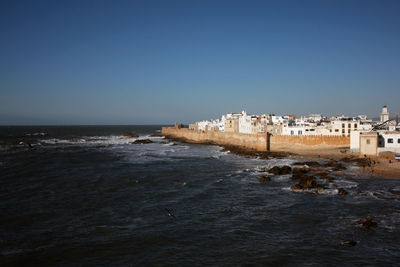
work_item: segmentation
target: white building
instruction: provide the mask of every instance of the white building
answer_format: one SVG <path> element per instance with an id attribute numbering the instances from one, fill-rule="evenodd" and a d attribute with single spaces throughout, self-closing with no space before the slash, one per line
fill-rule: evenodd
<path id="1" fill-rule="evenodd" d="M 361 151 L 360 150 L 360 135 L 364 134 L 368 134 L 377 133 L 378 135 L 378 140 L 376 153 L 387 152 L 400 153 L 400 132 L 398 131 L 352 131 L 350 137 L 350 149 L 355 152 Z"/>
<path id="2" fill-rule="evenodd" d="M 320 114 L 310 114 L 308 118 L 309 121 L 316 122 L 320 122 L 323 118 L 324 117 Z"/>
<path id="3" fill-rule="evenodd" d="M 389 115 L 388 110 L 386 105 L 382 107 L 382 111 L 380 115 L 380 122 L 382 123 L 388 120 L 389 120 Z"/>
<path id="4" fill-rule="evenodd" d="M 197 129 L 200 131 L 205 131 L 209 129 L 210 127 L 211 129 L 212 123 L 210 121 L 204 120 L 203 121 L 197 122 L 196 121 L 197 127 Z"/>
<path id="5" fill-rule="evenodd" d="M 239 133 L 245 133 L 250 134 L 252 131 L 251 121 L 252 117 L 251 115 L 247 115 L 246 111 L 242 111 L 242 115 L 239 118 Z"/>
<path id="6" fill-rule="evenodd" d="M 400 153 L 400 132 L 396 131 L 382 131 L 384 132 L 379 132 L 378 143 L 378 153 L 388 151 L 396 153 Z"/>
<path id="7" fill-rule="evenodd" d="M 339 120 L 338 119 L 331 121 L 330 125 L 328 126 L 329 132 L 330 135 L 345 136 L 350 136 L 351 131 L 359 130 L 360 129 L 359 125 L 360 125 L 359 121 L 355 121 L 354 119 L 350 118 L 343 118 Z"/>

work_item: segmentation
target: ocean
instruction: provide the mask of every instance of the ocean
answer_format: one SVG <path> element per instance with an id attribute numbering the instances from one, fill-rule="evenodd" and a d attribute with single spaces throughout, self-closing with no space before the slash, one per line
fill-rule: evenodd
<path id="1" fill-rule="evenodd" d="M 235 155 L 217 146 L 181 143 L 152 135 L 159 133 L 161 126 L 64 126 L 0 127 L 0 212 L 0 266 L 89 266 L 107 265 L 118 266 L 236 266 L 240 265 L 271 266 L 349 266 L 360 265 L 393 266 L 400 263 L 400 180 L 372 177 L 361 174 L 359 168 L 351 163 L 346 163 L 345 176 L 335 177 L 333 181 L 318 181 L 328 187 L 317 195 L 308 191 L 294 191 L 289 188 L 294 184 L 290 174 L 270 176 L 271 182 L 260 183 L 258 179 L 264 169 L 286 165 L 305 160 L 294 156 L 266 160 Z M 376 227 L 366 228 L 356 222 L 369 216 L 377 223 Z M 148 138 L 153 142 L 148 144 L 131 144 L 134 140 Z M 124 137 L 123 132 L 136 132 L 140 138 Z M 339 196 L 337 188 L 344 188 L 349 194 Z M 342 246 L 347 241 L 353 241 L 353 247 Z"/>

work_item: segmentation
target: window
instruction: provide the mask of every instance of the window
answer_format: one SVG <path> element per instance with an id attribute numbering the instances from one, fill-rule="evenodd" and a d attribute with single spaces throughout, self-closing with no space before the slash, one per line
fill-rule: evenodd
<path id="1" fill-rule="evenodd" d="M 343 122 L 342 127 L 343 128 L 345 128 L 345 124 Z"/>
<path id="2" fill-rule="evenodd" d="M 355 123 L 354 126 L 355 129 L 357 129 L 357 123 Z"/>
<path id="3" fill-rule="evenodd" d="M 348 131 L 349 135 L 351 131 L 349 128 Z"/>
<path id="4" fill-rule="evenodd" d="M 393 138 L 388 138 L 388 143 L 393 143 Z"/>
<path id="5" fill-rule="evenodd" d="M 348 126 L 348 128 L 351 128 L 351 123 L 349 123 Z"/>
<path id="6" fill-rule="evenodd" d="M 345 129 L 342 129 L 342 133 L 345 133 Z"/>
<path id="7" fill-rule="evenodd" d="M 335 132 L 339 132 L 339 129 L 335 129 Z"/>
<path id="8" fill-rule="evenodd" d="M 302 131 L 300 129 L 298 132 L 298 135 L 302 135 Z"/>
<path id="9" fill-rule="evenodd" d="M 400 145 L 400 137 L 397 141 L 397 143 L 399 143 Z"/>
<path id="10" fill-rule="evenodd" d="M 291 134 L 292 135 L 294 135 L 294 131 L 292 129 Z"/>
<path id="11" fill-rule="evenodd" d="M 366 144 L 370 144 L 370 139 L 367 139 L 366 142 Z"/>
<path id="12" fill-rule="evenodd" d="M 332 129 L 330 129 L 330 132 L 332 132 Z M 400 140 L 400 139 L 399 138 L 399 140 Z"/>

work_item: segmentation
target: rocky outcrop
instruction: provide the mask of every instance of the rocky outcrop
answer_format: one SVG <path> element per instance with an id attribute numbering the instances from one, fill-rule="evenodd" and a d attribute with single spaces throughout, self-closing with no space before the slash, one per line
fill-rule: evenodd
<path id="1" fill-rule="evenodd" d="M 318 167 L 322 166 L 321 164 L 315 161 L 307 161 L 303 162 L 296 162 L 292 164 L 295 165 L 306 165 L 310 167 Z"/>
<path id="2" fill-rule="evenodd" d="M 317 183 L 316 178 L 313 176 L 309 176 L 303 173 L 299 172 L 298 174 L 292 174 L 294 175 L 290 178 L 293 180 L 297 180 L 300 182 L 290 187 L 293 190 L 301 190 L 312 189 L 321 190 L 326 189 L 325 187 Z"/>
<path id="3" fill-rule="evenodd" d="M 330 161 L 326 163 L 320 163 L 315 161 L 311 161 L 299 162 L 294 163 L 294 165 L 305 165 L 309 167 L 330 167 L 334 169 L 335 170 L 345 169 L 345 168 L 340 162 L 333 160 Z"/>
<path id="4" fill-rule="evenodd" d="M 296 176 L 302 174 L 308 173 L 310 170 L 309 168 L 305 167 L 301 168 L 294 168 L 293 171 L 293 176 Z"/>
<path id="5" fill-rule="evenodd" d="M 351 247 L 357 245 L 357 242 L 352 240 L 349 240 L 342 242 L 342 245 L 346 247 Z"/>
<path id="6" fill-rule="evenodd" d="M 290 166 L 286 166 L 278 167 L 280 166 L 275 166 L 268 170 L 269 173 L 273 173 L 275 175 L 280 175 L 289 174 L 293 171 L 292 170 Z"/>
<path id="7" fill-rule="evenodd" d="M 356 157 L 345 157 L 341 159 L 344 162 L 350 162 L 355 163 L 359 166 L 362 167 L 369 166 L 367 165 L 371 164 L 371 159 L 370 159 L 366 157 L 362 158 Z"/>
<path id="8" fill-rule="evenodd" d="M 321 175 L 326 175 L 330 173 L 330 171 L 325 169 L 310 169 L 309 172 L 310 173 Z"/>
<path id="9" fill-rule="evenodd" d="M 374 227 L 378 226 L 377 225 L 377 223 L 371 220 L 373 219 L 369 216 L 367 216 L 366 219 L 359 219 L 357 222 L 357 223 L 362 225 L 364 228 L 368 229 Z"/>
<path id="10" fill-rule="evenodd" d="M 139 139 L 137 140 L 133 141 L 135 142 L 131 142 L 131 144 L 145 144 L 154 143 L 149 139 Z"/>
<path id="11" fill-rule="evenodd" d="M 345 189 L 341 188 L 339 188 L 338 191 L 338 195 L 347 195 L 347 191 Z"/>
<path id="12" fill-rule="evenodd" d="M 259 178 L 259 182 L 264 183 L 262 182 L 267 182 L 271 181 L 271 178 L 267 176 L 260 176 Z"/>
<path id="13" fill-rule="evenodd" d="M 136 138 L 140 136 L 133 132 L 125 132 L 121 135 L 125 136 L 123 137 Z"/>
<path id="14" fill-rule="evenodd" d="M 342 170 L 347 168 L 340 163 L 340 162 L 333 160 L 332 161 L 328 161 L 330 162 L 324 164 L 323 166 L 326 167 L 330 167 L 334 170 Z"/>

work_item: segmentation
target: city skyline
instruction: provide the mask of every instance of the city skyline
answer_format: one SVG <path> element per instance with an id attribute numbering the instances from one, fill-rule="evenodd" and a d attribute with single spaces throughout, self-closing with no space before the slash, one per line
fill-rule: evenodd
<path id="1" fill-rule="evenodd" d="M 253 114 L 273 113 L 282 115 L 293 114 L 299 116 L 318 113 L 328 116 L 344 114 L 349 116 L 366 115 L 370 118 L 378 118 L 382 106 L 387 105 L 392 118 L 400 110 L 400 105 L 397 99 L 400 81 L 400 37 L 398 33 L 400 5 L 398 1 L 170 1 L 84 1 L 80 2 L 60 1 L 55 2 L 3 1 L 0 5 L 0 25 L 2 32 L 0 46 L 0 91 L 0 125 L 127 124 L 170 124 L 176 121 L 187 123 L 210 118 L 218 118 L 220 114 L 245 110 Z"/>

